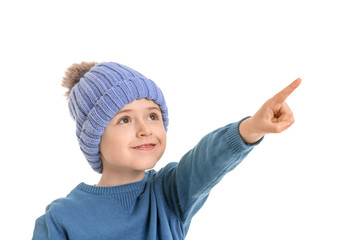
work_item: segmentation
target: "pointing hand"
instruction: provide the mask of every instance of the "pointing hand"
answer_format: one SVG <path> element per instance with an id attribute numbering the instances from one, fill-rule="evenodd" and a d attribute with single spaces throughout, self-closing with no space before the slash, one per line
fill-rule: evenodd
<path id="1" fill-rule="evenodd" d="M 293 124 L 295 120 L 293 114 L 291 110 L 285 101 L 292 92 L 299 86 L 301 82 L 301 78 L 298 78 L 285 88 L 274 96 L 264 103 L 260 109 L 251 117 L 243 121 L 240 125 L 239 130 L 241 135 L 245 142 L 250 143 L 254 143 L 261 139 L 265 134 L 274 133 L 281 133 Z"/>

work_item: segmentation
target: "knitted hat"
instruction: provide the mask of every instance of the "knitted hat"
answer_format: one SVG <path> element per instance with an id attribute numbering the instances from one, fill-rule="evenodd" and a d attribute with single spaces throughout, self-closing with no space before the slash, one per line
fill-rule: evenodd
<path id="1" fill-rule="evenodd" d="M 160 89 L 155 83 L 138 72 L 126 66 L 114 62 L 92 63 L 84 62 L 80 64 L 75 64 L 68 69 L 62 85 L 70 88 L 69 93 L 69 100 L 68 104 L 71 116 L 76 121 L 76 134 L 82 151 L 92 168 L 97 172 L 102 173 L 102 163 L 99 153 L 99 146 L 102 135 L 111 118 L 121 109 L 127 104 L 137 99 L 145 98 L 153 101 L 158 104 L 161 110 L 165 129 L 167 131 L 168 121 L 168 111 L 163 94 Z M 78 78 L 77 82 L 74 83 L 74 78 Z"/>

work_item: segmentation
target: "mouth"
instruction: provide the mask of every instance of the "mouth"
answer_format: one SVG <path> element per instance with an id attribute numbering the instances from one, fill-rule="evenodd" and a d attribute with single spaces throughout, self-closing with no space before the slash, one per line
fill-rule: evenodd
<path id="1" fill-rule="evenodd" d="M 157 144 L 148 143 L 150 144 L 145 144 L 134 147 L 132 147 L 132 149 L 144 151 L 150 151 L 154 149 L 156 145 Z"/>

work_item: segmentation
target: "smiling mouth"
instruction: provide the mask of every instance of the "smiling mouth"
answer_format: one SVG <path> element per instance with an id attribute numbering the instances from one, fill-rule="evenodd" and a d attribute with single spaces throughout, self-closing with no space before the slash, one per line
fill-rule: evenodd
<path id="1" fill-rule="evenodd" d="M 156 145 L 157 144 L 143 144 L 145 145 L 140 145 L 132 148 L 132 149 L 146 151 L 150 151 L 154 149 Z"/>

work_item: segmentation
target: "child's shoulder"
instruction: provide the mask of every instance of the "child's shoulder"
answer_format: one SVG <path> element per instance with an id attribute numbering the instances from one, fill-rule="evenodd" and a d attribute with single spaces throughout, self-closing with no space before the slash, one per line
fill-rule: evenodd
<path id="1" fill-rule="evenodd" d="M 77 186 L 72 190 L 71 190 L 69 194 L 65 197 L 58 198 L 53 201 L 46 207 L 46 211 L 61 212 L 66 211 L 66 209 L 71 210 L 78 208 L 82 198 L 86 198 L 85 196 L 81 196 L 82 194 L 80 190 L 79 192 L 79 188 L 80 184 Z"/>
<path id="2" fill-rule="evenodd" d="M 65 226 L 69 223 L 73 223 L 77 221 L 82 221 L 81 217 L 91 208 L 91 200 L 92 202 L 91 195 L 84 192 L 79 189 L 80 184 L 72 190 L 70 192 L 67 196 L 56 199 L 47 205 L 45 213 L 43 216 L 46 218 L 50 218 L 55 221 L 57 225 L 61 226 Z"/>

